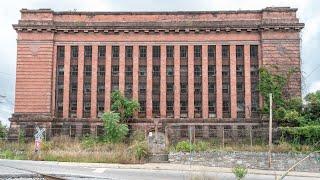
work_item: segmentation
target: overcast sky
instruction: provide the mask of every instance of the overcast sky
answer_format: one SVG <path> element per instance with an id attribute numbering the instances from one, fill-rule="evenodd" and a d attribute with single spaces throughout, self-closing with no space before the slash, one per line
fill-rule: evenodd
<path id="1" fill-rule="evenodd" d="M 7 0 L 2 2 L 0 9 L 0 87 L 0 95 L 5 95 L 6 99 L 0 99 L 0 120 L 8 125 L 8 117 L 10 117 L 13 110 L 14 102 L 15 69 L 16 65 L 16 34 L 11 25 L 17 23 L 20 16 L 19 10 L 23 8 L 33 9 L 44 8 L 50 8 L 57 11 L 77 10 L 78 11 L 174 11 L 203 10 L 207 11 L 214 10 L 244 10 L 261 9 L 270 6 L 289 6 L 294 8 L 298 8 L 298 16 L 301 22 L 305 23 L 305 27 L 302 32 L 302 69 L 304 77 L 303 89 L 303 93 L 313 92 L 320 89 L 320 62 L 318 57 L 320 48 L 320 6 L 319 1 L 315 0 L 257 0 L 255 1 L 249 0 L 162 0 L 87 0 Z"/>

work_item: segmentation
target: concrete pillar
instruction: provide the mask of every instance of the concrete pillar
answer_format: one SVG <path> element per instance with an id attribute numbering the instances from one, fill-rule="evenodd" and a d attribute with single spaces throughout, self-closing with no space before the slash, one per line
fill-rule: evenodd
<path id="1" fill-rule="evenodd" d="M 231 118 L 237 118 L 237 95 L 236 82 L 237 84 L 236 75 L 236 46 L 234 45 L 230 45 L 230 96 Z"/>
<path id="2" fill-rule="evenodd" d="M 69 114 L 69 97 L 70 79 L 70 47 L 71 46 L 67 45 L 65 47 L 65 51 L 64 68 L 64 81 L 63 98 L 63 118 L 68 118 Z"/>
<path id="3" fill-rule="evenodd" d="M 161 45 L 160 48 L 161 55 L 160 62 L 160 116 L 161 118 L 165 118 L 166 116 L 166 105 L 167 107 L 166 100 L 166 45 Z"/>
<path id="4" fill-rule="evenodd" d="M 119 90 L 124 96 L 125 86 L 125 45 L 121 44 L 123 45 L 120 45 L 119 50 Z"/>
<path id="5" fill-rule="evenodd" d="M 251 112 L 251 75 L 250 58 L 250 45 L 244 45 L 244 74 L 245 92 L 245 118 L 250 118 Z"/>
<path id="6" fill-rule="evenodd" d="M 208 101 L 209 97 L 208 96 L 208 45 L 203 45 L 202 48 L 202 117 L 204 118 L 208 118 L 208 110 L 209 112 L 208 105 Z"/>
<path id="7" fill-rule="evenodd" d="M 188 117 L 190 118 L 194 118 L 194 46 L 192 45 L 188 45 Z"/>
<path id="8" fill-rule="evenodd" d="M 84 65 L 84 46 L 82 45 L 79 46 L 78 61 L 78 81 L 77 98 L 77 118 L 82 118 L 83 116 L 83 83 Z"/>
<path id="9" fill-rule="evenodd" d="M 174 48 L 174 118 L 179 118 L 180 116 L 180 47 L 179 45 L 175 45 Z"/>
<path id="10" fill-rule="evenodd" d="M 147 45 L 147 77 L 146 94 L 146 118 L 152 118 L 152 68 L 153 70 L 152 64 L 153 66 L 152 59 L 152 45 Z"/>
<path id="11" fill-rule="evenodd" d="M 110 103 L 111 96 L 110 98 L 111 92 L 111 45 L 107 45 L 106 48 L 106 54 L 105 71 L 105 102 L 104 109 L 105 107 L 105 112 L 109 112 L 110 110 Z"/>
<path id="12" fill-rule="evenodd" d="M 219 45 L 216 45 L 216 115 L 218 119 L 221 119 L 222 117 L 222 82 L 222 47 L 219 43 Z"/>
<path id="13" fill-rule="evenodd" d="M 98 47 L 97 45 L 93 45 L 92 48 L 92 71 L 91 88 L 91 118 L 96 118 L 97 116 L 97 80 L 98 62 Z"/>

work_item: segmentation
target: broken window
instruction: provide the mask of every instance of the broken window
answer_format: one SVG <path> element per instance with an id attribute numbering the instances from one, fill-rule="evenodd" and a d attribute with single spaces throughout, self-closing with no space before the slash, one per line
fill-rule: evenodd
<path id="1" fill-rule="evenodd" d="M 243 76 L 243 72 L 244 66 L 242 65 L 236 65 L 236 74 L 238 77 L 242 77 Z"/>
<path id="2" fill-rule="evenodd" d="M 64 74 L 64 65 L 58 65 L 58 76 L 63 76 Z"/>
<path id="3" fill-rule="evenodd" d="M 227 83 L 223 83 L 222 85 L 222 89 L 223 91 L 221 92 L 228 94 L 229 94 L 229 84 Z"/>
<path id="4" fill-rule="evenodd" d="M 139 94 L 145 94 L 146 92 L 146 84 L 144 83 L 139 83 Z"/>
<path id="5" fill-rule="evenodd" d="M 98 82 L 98 89 L 97 87 L 98 94 L 104 94 L 105 90 L 105 83 L 103 82 Z"/>
<path id="6" fill-rule="evenodd" d="M 139 66 L 139 75 L 142 76 L 146 76 L 146 66 Z"/>
<path id="7" fill-rule="evenodd" d="M 153 72 L 153 77 L 160 77 L 160 66 L 156 65 L 154 65 L 153 67 L 153 71 L 152 74 Z"/>
<path id="8" fill-rule="evenodd" d="M 119 74 L 119 66 L 115 65 L 113 65 L 112 68 L 112 75 L 114 76 L 118 76 Z"/>
<path id="9" fill-rule="evenodd" d="M 167 111 L 173 111 L 174 103 L 173 101 L 169 101 L 165 102 L 167 103 Z"/>
<path id="10" fill-rule="evenodd" d="M 85 82 L 84 85 L 84 94 L 86 94 L 86 95 L 91 93 L 91 83 L 87 82 Z"/>
<path id="11" fill-rule="evenodd" d="M 105 59 L 106 53 L 106 46 L 98 46 L 98 58 L 101 59 Z"/>
<path id="12" fill-rule="evenodd" d="M 209 83 L 208 87 L 209 91 L 209 93 L 215 93 L 215 83 Z"/>
<path id="13" fill-rule="evenodd" d="M 180 92 L 183 93 L 187 93 L 188 91 L 188 87 L 187 83 L 181 83 L 180 86 Z"/>
<path id="14" fill-rule="evenodd" d="M 167 69 L 167 76 L 173 76 L 174 74 L 174 67 L 170 65 L 170 67 L 168 64 Z"/>
<path id="15" fill-rule="evenodd" d="M 173 93 L 174 89 L 174 83 L 167 83 L 167 93 Z"/>
<path id="16" fill-rule="evenodd" d="M 201 76 L 202 75 L 202 71 L 200 70 L 202 70 L 202 66 L 200 65 L 195 65 L 194 68 L 194 76 L 197 77 Z"/>
<path id="17" fill-rule="evenodd" d="M 200 83 L 194 83 L 194 93 L 197 94 L 201 94 L 202 88 L 202 84 Z"/>
<path id="18" fill-rule="evenodd" d="M 215 76 L 215 65 L 209 65 L 208 68 L 208 74 L 209 78 L 211 75 L 212 77 Z"/>

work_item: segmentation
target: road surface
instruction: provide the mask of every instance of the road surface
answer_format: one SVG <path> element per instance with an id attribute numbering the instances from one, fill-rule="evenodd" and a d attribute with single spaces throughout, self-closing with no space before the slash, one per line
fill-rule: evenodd
<path id="1" fill-rule="evenodd" d="M 169 164 L 157 164 L 135 165 L 127 165 L 88 163 L 62 163 L 56 162 L 36 161 L 14 160 L 4 160 L 0 159 L 0 179 L 12 178 L 29 179 L 40 177 L 45 177 L 42 175 L 49 175 L 52 177 L 58 177 L 62 179 L 105 179 L 116 180 L 120 179 L 127 180 L 133 179 L 146 180 L 179 180 L 200 179 L 198 180 L 207 179 L 235 180 L 235 176 L 227 168 L 215 168 L 212 170 L 209 168 L 202 168 L 192 166 Z M 262 171 L 265 173 L 259 173 L 251 174 L 255 172 L 253 171 L 245 177 L 246 180 L 274 180 L 275 176 L 273 171 Z M 301 173 L 286 177 L 287 180 L 320 180 L 320 174 L 312 173 Z"/>

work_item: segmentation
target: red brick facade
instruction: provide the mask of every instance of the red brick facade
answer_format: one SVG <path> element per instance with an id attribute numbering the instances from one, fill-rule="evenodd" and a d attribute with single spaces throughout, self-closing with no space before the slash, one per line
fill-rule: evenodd
<path id="1" fill-rule="evenodd" d="M 300 49 L 300 38 L 299 33 L 305 24 L 300 23 L 296 16 L 297 9 L 272 7 L 259 10 L 245 11 L 151 12 L 55 12 L 49 9 L 32 10 L 22 9 L 20 23 L 13 25 L 18 34 L 16 95 L 14 115 L 11 119 L 12 125 L 44 123 L 49 126 L 58 123 L 72 122 L 78 127 L 82 124 L 96 125 L 100 123 L 99 117 L 101 112 L 110 110 L 110 95 L 112 90 L 119 89 L 123 94 L 140 102 L 141 110 L 134 118 L 148 121 L 159 120 L 163 121 L 170 120 L 177 122 L 185 120 L 226 121 L 231 122 L 237 119 L 251 120 L 258 117 L 255 113 L 262 103 L 256 88 L 259 77 L 257 72 L 259 67 L 278 65 L 278 72 L 286 72 L 292 67 L 299 71 L 291 76 L 288 96 L 301 96 Z"/>

